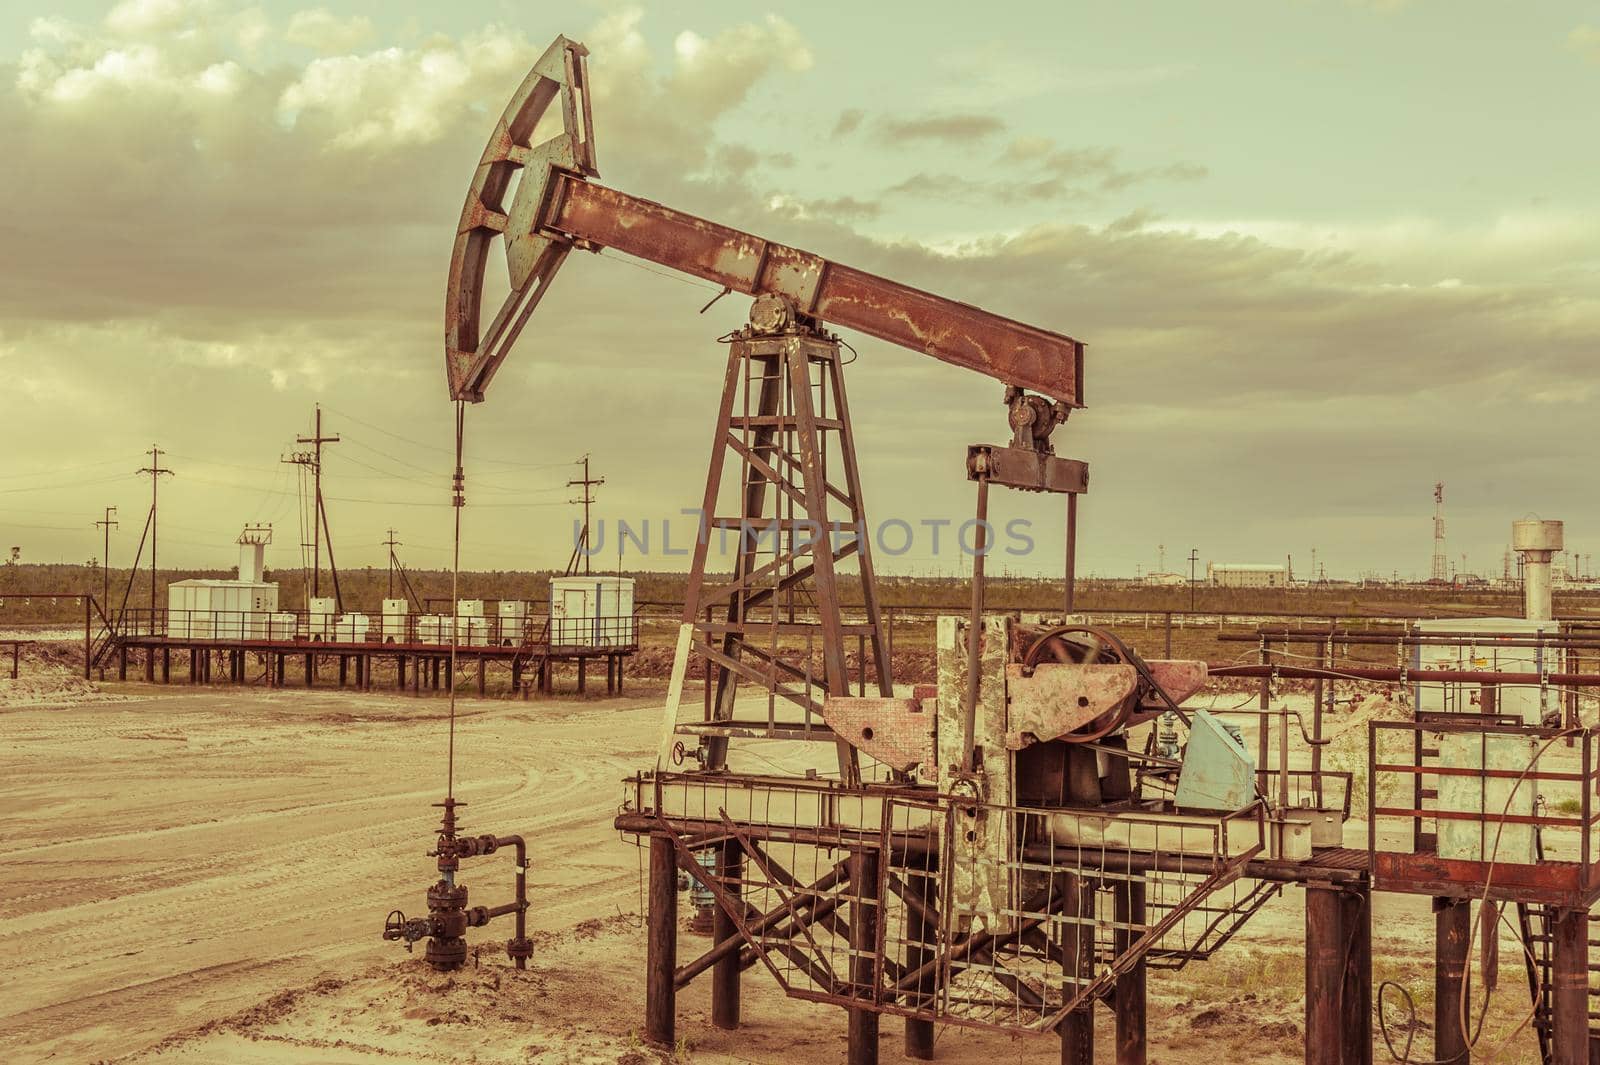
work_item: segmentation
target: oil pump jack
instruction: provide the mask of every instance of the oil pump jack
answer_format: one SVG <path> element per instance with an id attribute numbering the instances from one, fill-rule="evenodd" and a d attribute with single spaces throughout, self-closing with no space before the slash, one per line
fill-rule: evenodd
<path id="1" fill-rule="evenodd" d="M 570 251 L 611 249 L 754 297 L 747 324 L 729 339 L 729 350 L 674 667 L 673 701 L 679 699 L 690 653 L 709 661 L 714 672 L 707 720 L 676 729 L 706 742 L 700 756 L 708 767 L 721 767 L 730 737 L 828 739 L 819 719 L 825 696 L 848 694 L 847 646 L 853 641 L 870 649 L 874 686 L 884 698 L 893 694 L 889 659 L 881 624 L 853 430 L 842 372 L 841 341 L 829 327 L 850 328 L 1002 381 L 1013 439 L 1009 445 L 976 447 L 969 456 L 968 475 L 979 483 L 1076 494 L 1087 488 L 1087 466 L 1054 455 L 1050 435 L 1082 401 L 1083 344 L 1068 336 L 1039 329 L 600 185 L 583 45 L 559 37 L 536 64 L 505 111 L 481 158 L 463 209 L 452 258 L 446 313 L 446 358 L 451 398 L 478 402 Z M 734 719 L 734 696 L 741 681 L 802 709 L 803 717 L 751 725 Z M 503 241 L 512 290 L 485 329 L 481 305 L 487 259 L 495 240 Z M 710 582 L 706 570 L 713 532 L 738 534 L 731 580 Z M 789 662 L 770 641 L 775 624 L 790 644 L 804 638 L 820 650 L 821 670 L 814 674 Z M 863 621 L 845 621 L 838 576 L 848 560 L 858 569 Z M 719 501 L 732 464 L 738 464 L 736 513 L 719 514 Z M 530 138 L 557 99 L 562 130 L 539 144 Z M 840 743 L 841 771 L 846 781 L 860 781 L 853 747 Z M 795 599 L 808 599 L 810 621 L 795 620 Z"/>
<path id="2" fill-rule="evenodd" d="M 1089 485 L 1086 464 L 1054 454 L 1053 434 L 1083 402 L 1083 343 L 600 185 L 583 45 L 559 36 L 530 71 L 496 125 L 470 184 L 453 248 L 445 317 L 448 390 L 458 404 L 477 403 L 571 251 L 622 252 L 753 298 L 747 324 L 731 334 L 702 505 L 656 766 L 629 779 L 618 829 L 650 843 L 646 1034 L 673 1043 L 675 989 L 710 971 L 714 1024 L 737 1028 L 741 971 L 762 964 L 790 996 L 841 1005 L 848 1010 L 851 1063 L 875 1062 L 880 1014 L 906 1017 L 907 1053 L 930 1058 L 936 1022 L 1061 1034 L 1065 1060 L 1092 1059 L 1094 1002 L 1116 999 L 1119 1061 L 1143 1061 L 1143 970 L 1208 955 L 1275 892 L 1240 876 L 1250 858 L 1310 849 L 1304 824 L 1267 820 L 1248 753 L 1212 719 L 1179 707 L 1207 678 L 1203 663 L 1145 661 L 1114 635 L 1072 616 L 1076 499 Z M 937 623 L 938 683 L 896 693 L 878 602 L 838 328 L 858 331 L 999 381 L 1011 438 L 967 447 L 964 470 L 977 492 L 971 612 Z M 1046 627 L 984 612 L 989 487 L 1066 495 L 1067 549 L 1062 623 Z M 731 740 L 823 741 L 836 747 L 839 773 L 751 774 L 729 768 Z M 677 966 L 677 878 L 681 869 L 714 898 L 713 947 L 693 962 Z M 484 278 L 497 241 L 510 271 L 510 294 L 484 325 Z M 418 938 L 464 927 L 460 917 L 434 911 L 427 920 L 393 922 L 398 938 Z M 737 534 L 731 575 L 708 573 L 712 534 Z M 697 659 L 709 674 L 702 713 L 685 713 L 684 689 Z M 840 582 L 848 566 L 859 579 L 859 610 L 847 611 Z M 438 853 L 462 853 L 449 807 Z M 1129 749 L 1128 729 L 1160 719 L 1141 751 Z M 856 644 L 859 690 L 851 694 L 850 643 Z M 453 878 L 428 896 L 452 901 Z"/>

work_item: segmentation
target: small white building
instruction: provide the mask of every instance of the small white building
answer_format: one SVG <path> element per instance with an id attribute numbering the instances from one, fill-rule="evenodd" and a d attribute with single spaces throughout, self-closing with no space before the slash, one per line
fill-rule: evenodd
<path id="1" fill-rule="evenodd" d="M 1218 587 L 1243 588 L 1283 588 L 1288 586 L 1289 580 L 1288 567 L 1284 564 L 1207 563 L 1207 582 Z"/>
<path id="2" fill-rule="evenodd" d="M 513 646 L 522 644 L 527 634 L 528 603 L 518 600 L 501 600 L 498 605 L 499 626 L 498 641 L 503 646 Z"/>
<path id="3" fill-rule="evenodd" d="M 404 599 L 383 599 L 382 604 L 382 638 L 384 643 L 402 643 L 408 641 L 408 620 L 409 616 L 408 601 Z"/>
<path id="4" fill-rule="evenodd" d="M 611 575 L 576 575 L 550 578 L 550 647 L 623 647 L 635 645 L 637 641 L 634 612 L 634 578 Z"/>
<path id="5" fill-rule="evenodd" d="M 210 579 L 193 579 L 174 582 L 168 585 L 167 635 L 172 638 L 205 640 L 220 639 L 267 639 L 271 633 L 271 618 L 278 606 L 278 585 L 264 581 L 264 548 L 270 541 L 270 528 L 247 528 L 239 537 L 240 557 L 238 578 L 232 580 Z"/>

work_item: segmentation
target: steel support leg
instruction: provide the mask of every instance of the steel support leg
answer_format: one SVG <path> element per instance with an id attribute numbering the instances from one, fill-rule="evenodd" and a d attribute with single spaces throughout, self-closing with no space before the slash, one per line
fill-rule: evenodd
<path id="1" fill-rule="evenodd" d="M 921 858 L 908 858 L 904 879 L 908 895 L 923 904 L 923 910 L 909 905 L 906 910 L 906 970 L 912 972 L 918 971 L 934 958 L 937 926 L 923 916 L 925 911 L 931 913 L 937 902 L 937 891 L 931 872 L 937 868 L 938 856 L 931 852 Z M 930 1019 L 907 1018 L 905 1022 L 904 1053 L 906 1057 L 922 1060 L 933 1060 L 935 1025 Z M 915 1000 L 910 1004 L 917 1008 L 932 1009 L 937 975 L 930 970 L 918 983 Z"/>
<path id="2" fill-rule="evenodd" d="M 1436 920 L 1436 980 L 1434 1024 L 1435 1032 L 1434 1060 L 1445 1063 L 1466 1062 L 1469 1058 L 1461 1008 L 1462 996 L 1469 993 L 1468 950 L 1471 938 L 1470 899 L 1435 898 L 1433 904 Z"/>
<path id="3" fill-rule="evenodd" d="M 1141 960 L 1127 972 L 1116 979 L 1115 988 L 1116 1065 L 1146 1065 L 1146 964 Z M 1115 920 L 1120 927 L 1116 933 L 1116 947 L 1119 954 L 1127 951 L 1142 934 L 1146 919 L 1146 885 L 1142 879 L 1129 879 L 1117 888 L 1115 902 Z"/>
<path id="4" fill-rule="evenodd" d="M 1305 891 L 1306 952 L 1305 981 L 1305 1058 L 1307 1065 L 1344 1065 L 1358 1060 L 1345 1054 L 1342 1001 L 1345 982 L 1345 937 L 1343 925 L 1343 903 L 1338 889 L 1326 884 L 1307 884 Z"/>
<path id="5" fill-rule="evenodd" d="M 739 951 L 732 951 L 715 964 L 712 975 L 711 1000 L 712 1024 L 727 1030 L 737 1029 L 740 1021 L 740 980 L 741 968 Z M 718 845 L 716 875 L 723 886 L 735 899 L 741 898 L 744 863 L 743 851 L 737 840 L 726 840 Z M 713 937 L 716 944 L 740 938 L 734 921 L 719 904 L 713 910 Z"/>
<path id="6" fill-rule="evenodd" d="M 675 1045 L 675 973 L 678 914 L 677 868 L 674 843 L 667 835 L 650 836 L 650 870 L 647 924 L 647 971 L 646 1038 L 655 1043 L 669 1048 Z"/>
<path id="7" fill-rule="evenodd" d="M 1552 924 L 1552 1055 L 1553 1065 L 1587 1065 L 1589 1058 L 1588 974 L 1589 965 L 1588 916 L 1584 910 L 1557 909 Z"/>
<path id="8" fill-rule="evenodd" d="M 1095 893 L 1093 881 L 1071 873 L 1064 876 L 1066 897 L 1063 913 L 1064 921 L 1061 942 L 1063 971 L 1069 977 L 1064 994 L 1073 995 L 1078 987 L 1092 979 L 1096 963 L 1094 943 L 1095 913 Z M 1061 1042 L 1060 1054 L 1062 1065 L 1094 1065 L 1094 1026 L 1093 1003 L 1089 1001 L 1067 1015 L 1059 1027 Z"/>
<path id="9" fill-rule="evenodd" d="M 875 850 L 863 848 L 852 852 L 850 860 L 850 985 L 853 996 L 870 999 L 874 997 L 877 945 L 879 856 Z M 849 1007 L 848 1013 L 847 1065 L 877 1065 L 879 1048 L 879 1014 L 871 1009 Z"/>
<path id="10" fill-rule="evenodd" d="M 1344 1057 L 1348 1065 L 1372 1065 L 1373 1053 L 1371 951 L 1371 889 L 1362 887 L 1343 892 L 1340 897 L 1342 945 L 1345 955 L 1341 1028 L 1344 1034 Z"/>

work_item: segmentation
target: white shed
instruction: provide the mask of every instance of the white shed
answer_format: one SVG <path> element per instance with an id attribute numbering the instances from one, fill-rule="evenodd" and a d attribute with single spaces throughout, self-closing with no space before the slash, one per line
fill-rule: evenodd
<path id="1" fill-rule="evenodd" d="M 168 587 L 168 636 L 180 639 L 266 639 L 269 632 L 270 616 L 278 607 L 278 585 L 270 583 L 211 579 L 191 579 L 171 583 Z"/>
<path id="2" fill-rule="evenodd" d="M 609 575 L 551 577 L 550 590 L 550 646 L 555 647 L 623 647 L 636 645 L 633 578 Z"/>

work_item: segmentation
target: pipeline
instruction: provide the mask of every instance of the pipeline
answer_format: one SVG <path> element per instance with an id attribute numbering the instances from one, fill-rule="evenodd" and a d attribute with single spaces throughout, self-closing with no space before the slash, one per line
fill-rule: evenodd
<path id="1" fill-rule="evenodd" d="M 1354 667 L 1327 668 L 1286 664 L 1208 663 L 1208 675 L 1214 678 L 1238 677 L 1251 678 L 1362 680 L 1382 682 L 1459 683 L 1581 687 L 1600 686 L 1600 673 L 1552 673 L 1430 669 L 1413 669 Z"/>

